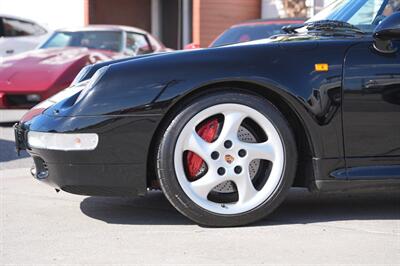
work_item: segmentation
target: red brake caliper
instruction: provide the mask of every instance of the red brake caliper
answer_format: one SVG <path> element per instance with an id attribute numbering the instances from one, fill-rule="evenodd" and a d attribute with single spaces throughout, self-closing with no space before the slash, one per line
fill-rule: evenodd
<path id="1" fill-rule="evenodd" d="M 204 140 L 210 143 L 214 140 L 218 132 L 218 120 L 216 119 L 212 119 L 200 127 L 197 132 L 200 137 Z M 202 158 L 196 154 L 192 152 L 189 151 L 187 154 L 187 166 L 188 172 L 190 176 L 190 180 L 195 180 L 204 162 Z"/>

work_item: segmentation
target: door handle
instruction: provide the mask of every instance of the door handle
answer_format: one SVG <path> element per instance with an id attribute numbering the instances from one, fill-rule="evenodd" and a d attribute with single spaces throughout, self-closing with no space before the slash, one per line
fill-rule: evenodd
<path id="1" fill-rule="evenodd" d="M 12 49 L 10 50 L 6 50 L 6 54 L 13 54 L 14 52 L 14 50 Z"/>

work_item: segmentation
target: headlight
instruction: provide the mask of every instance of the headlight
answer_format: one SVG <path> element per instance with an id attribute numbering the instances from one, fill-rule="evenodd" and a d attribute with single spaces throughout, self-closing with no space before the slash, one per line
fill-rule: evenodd
<path id="1" fill-rule="evenodd" d="M 99 138 L 97 134 L 93 133 L 70 134 L 68 133 L 50 133 L 44 132 L 28 131 L 28 143 L 30 147 L 34 148 L 54 150 L 70 151 L 85 150 L 93 150 L 97 147 Z"/>
<path id="2" fill-rule="evenodd" d="M 89 81 L 89 82 L 86 86 L 81 92 L 76 101 L 77 102 L 78 102 L 87 95 L 91 88 L 93 88 L 101 79 L 107 71 L 110 66 L 105 66 L 96 71 L 96 72 L 93 76 Z"/>
<path id="3" fill-rule="evenodd" d="M 40 102 L 41 98 L 40 95 L 36 94 L 28 94 L 26 97 L 28 102 Z"/>
<path id="4" fill-rule="evenodd" d="M 85 78 L 85 76 L 89 73 L 92 68 L 93 65 L 88 65 L 81 69 L 81 70 L 75 78 L 71 84 L 71 86 L 73 86 L 81 82 L 81 80 Z"/>

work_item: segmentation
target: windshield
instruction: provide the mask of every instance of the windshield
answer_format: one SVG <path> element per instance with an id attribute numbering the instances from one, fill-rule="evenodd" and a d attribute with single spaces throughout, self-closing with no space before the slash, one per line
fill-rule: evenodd
<path id="1" fill-rule="evenodd" d="M 306 22 L 311 22 L 325 20 L 333 20 L 347 22 L 361 29 L 365 32 L 372 32 L 379 22 L 399 9 L 400 1 L 396 0 L 339 0 L 335 1 L 309 20 Z"/>
<path id="2" fill-rule="evenodd" d="M 231 28 L 226 31 L 219 36 L 209 47 L 214 47 L 243 42 L 261 39 L 267 38 L 273 35 L 284 34 L 282 27 L 290 24 L 275 24 L 271 25 L 251 25 L 239 26 Z"/>
<path id="3" fill-rule="evenodd" d="M 118 52 L 122 50 L 122 32 L 114 31 L 83 31 L 79 32 L 56 32 L 40 47 L 43 48 L 70 47 L 85 47 L 90 49 L 94 49 L 107 50 Z"/>

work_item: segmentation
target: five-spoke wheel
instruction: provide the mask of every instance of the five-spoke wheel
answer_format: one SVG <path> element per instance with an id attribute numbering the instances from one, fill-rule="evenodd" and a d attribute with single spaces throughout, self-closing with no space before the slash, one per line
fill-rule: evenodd
<path id="1" fill-rule="evenodd" d="M 228 103 L 230 104 L 220 104 L 209 107 L 195 115 L 185 126 L 178 138 L 174 153 L 174 165 L 178 181 L 184 191 L 193 202 L 210 211 L 221 214 L 236 214 L 248 211 L 263 203 L 273 192 L 282 177 L 282 172 L 284 164 L 284 150 L 282 141 L 278 132 L 270 121 L 258 111 L 245 105 Z M 218 186 L 225 184 L 230 181 L 238 195 L 233 202 L 219 202 L 209 197 L 210 193 L 219 191 Z M 256 160 L 259 165 L 261 160 L 265 160 L 265 165 L 271 168 L 269 174 L 261 176 L 264 180 L 257 180 L 263 186 L 256 187 L 254 177 L 250 173 L 250 164 Z M 193 177 L 189 173 L 193 157 L 188 156 L 188 152 L 196 154 L 202 161 L 202 166 Z M 252 137 L 255 141 L 249 142 L 239 136 L 239 130 L 246 130 L 258 135 Z M 215 120 L 217 121 L 217 129 L 199 130 L 199 125 L 210 123 Z M 204 140 L 199 133 L 208 134 L 208 130 L 215 130 L 211 141 Z M 253 127 L 245 123 L 245 119 L 253 121 Z M 267 137 L 264 141 L 259 135 L 263 135 Z M 256 141 L 256 137 L 263 141 Z"/>
<path id="2" fill-rule="evenodd" d="M 183 109 L 170 123 L 161 139 L 158 154 L 158 172 L 162 188 L 167 197 L 176 208 L 191 219 L 202 224 L 214 226 L 221 226 L 238 225 L 252 222 L 264 216 L 275 208 L 280 202 L 293 180 L 296 161 L 296 148 L 291 131 L 288 126 L 286 121 L 275 107 L 267 101 L 257 96 L 240 93 L 222 92 L 196 99 L 191 105 Z"/>

